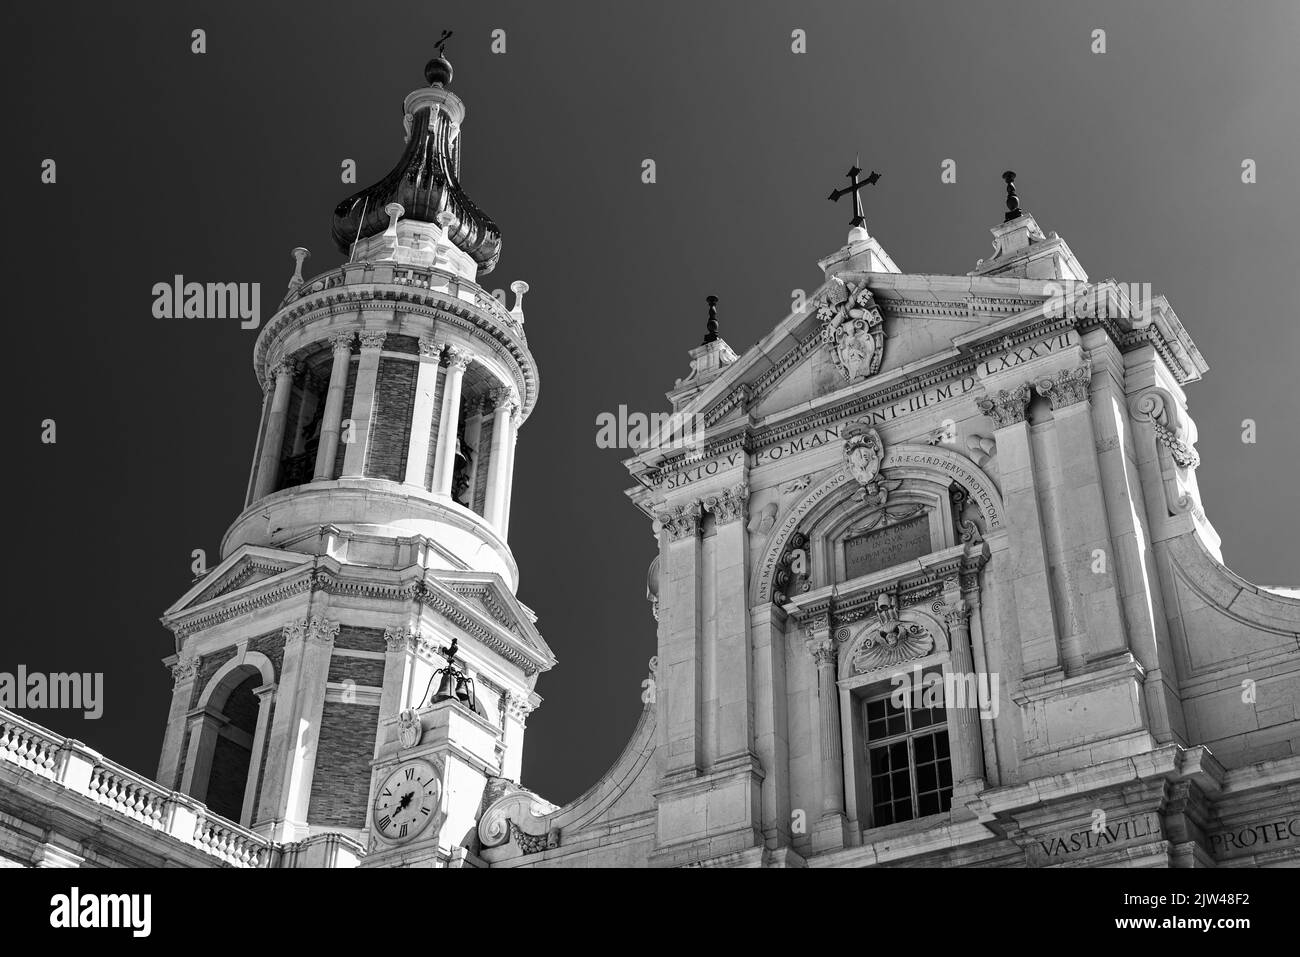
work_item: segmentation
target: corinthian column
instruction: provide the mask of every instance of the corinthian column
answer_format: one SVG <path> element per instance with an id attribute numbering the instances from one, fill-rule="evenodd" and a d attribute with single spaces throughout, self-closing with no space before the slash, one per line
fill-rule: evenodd
<path id="1" fill-rule="evenodd" d="M 361 354 L 355 386 L 351 414 L 352 423 L 351 438 L 345 456 L 342 473 L 346 477 L 363 477 L 382 349 L 386 334 L 381 331 L 364 331 L 360 333 Z"/>
<path id="2" fill-rule="evenodd" d="M 472 359 L 471 355 L 454 346 L 445 346 L 444 353 L 448 361 L 435 460 L 432 492 L 450 497 L 454 473 L 455 455 L 459 434 L 459 419 L 463 376 Z"/>
<path id="3" fill-rule="evenodd" d="M 820 615 L 812 620 L 807 629 L 806 646 L 815 663 L 817 678 L 823 816 L 842 814 L 844 808 L 843 793 L 843 764 L 838 687 L 836 681 L 836 650 L 830 634 L 829 615 Z"/>
<path id="4" fill-rule="evenodd" d="M 274 391 L 258 468 L 257 480 L 253 496 L 254 500 L 260 499 L 274 491 L 278 476 L 281 450 L 286 424 L 287 413 L 296 365 L 292 359 L 284 359 L 276 365 L 272 371 L 275 379 Z"/>
<path id="5" fill-rule="evenodd" d="M 336 333 L 330 338 L 333 354 L 333 359 L 321 429 L 321 433 L 312 481 L 326 481 L 332 479 L 337 450 L 351 346 L 354 332 Z"/>
<path id="6" fill-rule="evenodd" d="M 425 488 L 426 469 L 433 419 L 436 413 L 435 397 L 441 347 L 431 339 L 422 336 L 419 341 L 419 363 L 416 380 L 415 395 L 405 477 L 405 483 Z"/>
<path id="7" fill-rule="evenodd" d="M 953 684 L 953 688 L 966 688 L 965 701 L 946 701 L 953 742 L 952 755 L 954 783 L 958 785 L 980 781 L 984 776 L 978 693 L 979 684 L 975 674 L 971 648 L 969 623 L 970 605 L 964 598 L 946 598 L 945 622 L 949 632 L 952 671 L 957 680 Z"/>
<path id="8" fill-rule="evenodd" d="M 487 490 L 484 509 L 485 517 L 504 536 L 504 528 L 508 518 L 506 510 L 508 504 L 511 462 L 509 453 L 513 443 L 511 436 L 514 430 L 515 414 L 518 407 L 517 397 L 512 390 L 495 390 L 493 397 L 496 402 L 496 410 L 494 414 L 491 451 L 488 460 Z"/>

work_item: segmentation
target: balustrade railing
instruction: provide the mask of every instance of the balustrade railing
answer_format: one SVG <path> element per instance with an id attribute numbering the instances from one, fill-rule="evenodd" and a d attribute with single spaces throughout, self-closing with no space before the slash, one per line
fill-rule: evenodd
<path id="1" fill-rule="evenodd" d="M 75 791 L 95 803 L 195 847 L 233 867 L 250 868 L 271 866 L 278 848 L 269 839 L 217 815 L 188 795 L 168 790 L 154 782 L 109 761 L 75 740 L 63 738 L 10 712 L 0 709 L 0 765 L 10 764 Z"/>

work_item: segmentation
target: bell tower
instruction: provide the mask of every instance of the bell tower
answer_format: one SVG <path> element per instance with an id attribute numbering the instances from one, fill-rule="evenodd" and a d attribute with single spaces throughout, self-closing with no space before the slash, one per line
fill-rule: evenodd
<path id="1" fill-rule="evenodd" d="M 405 150 L 391 173 L 336 206 L 330 233 L 344 262 L 308 279 L 302 272 L 309 251 L 295 248 L 296 267 L 285 298 L 258 336 L 252 360 L 264 397 L 245 505 L 223 538 L 220 562 L 163 615 L 175 637 L 175 654 L 167 659 L 176 682 L 157 776 L 160 783 L 186 792 L 236 823 L 283 843 L 331 831 L 362 841 L 378 861 L 439 864 L 457 859 L 457 848 L 492 781 L 519 779 L 525 718 L 540 702 L 533 685 L 556 661 L 535 627 L 536 616 L 515 597 L 519 576 L 508 540 L 516 435 L 538 401 L 538 373 L 524 333 L 524 281 L 513 282 L 514 302 L 509 310 L 479 283 L 501 256 L 501 232 L 461 186 L 461 140 L 466 105 L 450 88 L 453 68 L 440 51 L 425 67 L 426 84 L 404 100 Z M 398 768 L 420 791 L 392 802 Z M 433 694 L 435 676 L 449 693 Z"/>

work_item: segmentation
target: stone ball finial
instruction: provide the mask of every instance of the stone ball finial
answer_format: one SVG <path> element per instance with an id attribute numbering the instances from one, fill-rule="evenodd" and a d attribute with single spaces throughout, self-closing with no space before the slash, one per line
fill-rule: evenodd
<path id="1" fill-rule="evenodd" d="M 428 61 L 424 69 L 424 76 L 431 87 L 444 87 L 450 83 L 453 77 L 453 70 L 452 66 L 445 56 L 440 55 Z"/>

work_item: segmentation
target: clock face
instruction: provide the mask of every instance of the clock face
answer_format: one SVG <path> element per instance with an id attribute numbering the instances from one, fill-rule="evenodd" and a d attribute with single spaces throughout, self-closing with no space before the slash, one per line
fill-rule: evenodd
<path id="1" fill-rule="evenodd" d="M 409 761 L 400 765 L 388 775 L 380 785 L 376 793 L 373 806 L 373 820 L 378 833 L 392 841 L 408 840 L 420 833 L 437 814 L 441 788 L 434 767 L 423 761 Z"/>

